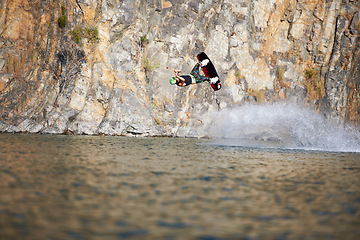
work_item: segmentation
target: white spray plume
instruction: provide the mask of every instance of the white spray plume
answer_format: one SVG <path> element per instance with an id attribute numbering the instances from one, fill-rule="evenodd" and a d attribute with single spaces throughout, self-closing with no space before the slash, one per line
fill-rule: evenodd
<path id="1" fill-rule="evenodd" d="M 360 135 L 359 131 L 346 127 L 337 126 L 329 123 L 327 119 L 322 115 L 314 111 L 296 105 L 288 104 L 277 104 L 255 105 L 250 104 L 241 106 L 237 108 L 222 110 L 214 114 L 212 125 L 210 129 L 210 136 L 227 145 L 238 146 L 261 146 L 299 149 L 333 151 L 360 152 Z"/>

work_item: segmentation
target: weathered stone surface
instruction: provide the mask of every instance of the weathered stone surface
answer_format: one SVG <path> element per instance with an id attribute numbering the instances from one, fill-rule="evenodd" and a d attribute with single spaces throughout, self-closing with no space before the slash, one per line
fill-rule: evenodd
<path id="1" fill-rule="evenodd" d="M 192 137 L 206 136 L 206 127 L 210 124 L 208 116 L 220 109 L 230 108 L 246 102 L 287 101 L 318 107 L 330 118 L 342 123 L 348 121 L 355 125 L 359 123 L 359 34 L 360 30 L 359 1 L 325 0 L 304 1 L 276 0 L 242 1 L 228 0 L 220 1 L 154 0 L 116 1 L 68 0 L 61 3 L 52 1 L 6 0 L 0 6 L 0 131 L 46 133 L 132 135 L 154 136 L 161 135 Z M 196 54 L 203 50 L 213 59 L 223 83 L 223 88 L 215 94 L 207 82 L 182 88 L 171 86 L 168 82 L 175 68 L 188 73 L 196 62 Z M 67 20 L 62 26 L 59 19 L 65 15 Z"/>

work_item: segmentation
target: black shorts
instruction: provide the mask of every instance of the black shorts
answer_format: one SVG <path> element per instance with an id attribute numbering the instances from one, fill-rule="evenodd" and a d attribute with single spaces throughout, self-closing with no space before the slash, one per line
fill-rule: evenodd
<path id="1" fill-rule="evenodd" d="M 193 80 L 193 78 L 189 75 L 180 75 L 181 78 L 184 78 L 186 86 L 187 85 L 189 85 L 194 83 Z"/>

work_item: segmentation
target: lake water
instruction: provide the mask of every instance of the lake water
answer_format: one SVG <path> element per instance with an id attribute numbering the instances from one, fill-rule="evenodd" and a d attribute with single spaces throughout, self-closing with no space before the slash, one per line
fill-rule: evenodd
<path id="1" fill-rule="evenodd" d="M 291 150 L 279 147 L 266 148 L 246 147 L 228 141 L 205 139 L 152 138 L 128 138 L 124 137 L 4 134 L 0 134 L 0 239 L 199 239 L 203 240 L 222 239 L 357 239 L 360 235 L 360 153 L 328 151 Z"/>

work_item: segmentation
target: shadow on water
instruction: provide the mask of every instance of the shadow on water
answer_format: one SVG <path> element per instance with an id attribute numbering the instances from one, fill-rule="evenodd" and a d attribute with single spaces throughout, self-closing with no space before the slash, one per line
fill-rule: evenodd
<path id="1" fill-rule="evenodd" d="M 266 105 L 246 105 L 233 109 L 227 109 L 216 113 L 213 117 L 213 123 L 211 127 L 210 135 L 215 139 L 214 144 L 219 145 L 232 147 L 241 146 L 249 147 L 272 148 L 314 150 L 340 152 L 360 152 L 360 135 L 359 131 L 348 127 L 344 127 L 329 123 L 322 115 L 311 110 L 296 105 L 286 104 L 270 104 Z"/>

